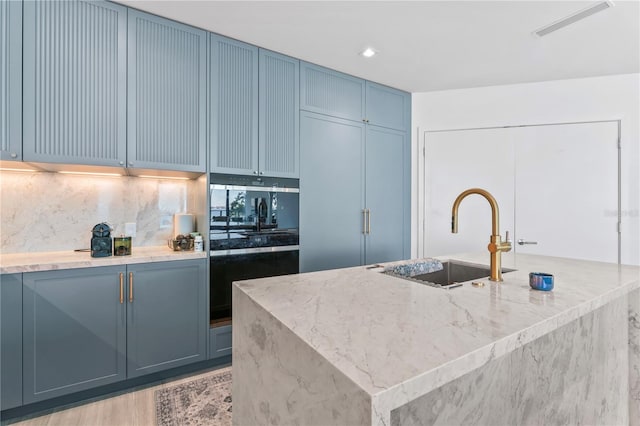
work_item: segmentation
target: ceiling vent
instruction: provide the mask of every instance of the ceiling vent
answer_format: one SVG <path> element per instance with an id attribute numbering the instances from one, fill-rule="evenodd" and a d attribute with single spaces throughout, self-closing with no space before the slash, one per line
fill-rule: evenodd
<path id="1" fill-rule="evenodd" d="M 613 1 L 601 1 L 587 8 L 574 13 L 560 20 L 536 30 L 533 34 L 536 36 L 541 37 L 565 27 L 601 11 L 608 9 L 614 6 Z"/>

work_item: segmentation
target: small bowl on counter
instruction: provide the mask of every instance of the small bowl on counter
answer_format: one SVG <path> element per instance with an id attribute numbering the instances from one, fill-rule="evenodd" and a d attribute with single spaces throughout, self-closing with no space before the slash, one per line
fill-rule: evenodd
<path id="1" fill-rule="evenodd" d="M 529 275 L 529 283 L 531 288 L 535 290 L 545 291 L 549 291 L 553 290 L 554 286 L 554 277 L 552 274 L 540 272 L 530 272 Z"/>

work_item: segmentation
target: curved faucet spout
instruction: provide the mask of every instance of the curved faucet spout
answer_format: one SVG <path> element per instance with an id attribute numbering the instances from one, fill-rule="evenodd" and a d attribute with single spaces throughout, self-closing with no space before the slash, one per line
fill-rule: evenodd
<path id="1" fill-rule="evenodd" d="M 454 202 L 452 210 L 452 233 L 457 233 L 458 229 L 458 209 L 461 202 L 465 197 L 471 194 L 477 194 L 483 196 L 490 204 L 492 212 L 492 233 L 489 244 L 487 247 L 490 253 L 490 280 L 499 282 L 502 281 L 501 258 L 501 253 L 511 251 L 511 245 L 507 232 L 506 241 L 503 242 L 499 233 L 499 211 L 497 202 L 493 196 L 485 190 L 477 188 L 472 188 L 461 193 Z"/>
<path id="2" fill-rule="evenodd" d="M 478 188 L 472 188 L 467 190 L 466 190 L 459 195 L 454 202 L 452 209 L 452 233 L 458 233 L 458 209 L 461 202 L 465 197 L 471 194 L 477 194 L 483 196 L 489 203 L 491 207 L 492 223 L 492 235 L 499 235 L 499 210 L 497 202 L 493 196 L 488 191 Z"/>

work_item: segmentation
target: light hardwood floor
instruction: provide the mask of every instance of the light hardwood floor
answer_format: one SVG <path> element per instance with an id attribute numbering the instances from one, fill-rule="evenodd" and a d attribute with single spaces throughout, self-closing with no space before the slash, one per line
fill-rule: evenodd
<path id="1" fill-rule="evenodd" d="M 95 399 L 50 411 L 36 417 L 10 419 L 6 424 L 22 426 L 154 426 L 156 422 L 154 394 L 156 390 L 172 386 L 200 378 L 227 366 L 222 366 L 177 378 L 164 380 L 154 385 L 142 388 L 137 388 L 131 391 Z M 228 426 L 226 425 L 210 425 L 214 426 Z"/>

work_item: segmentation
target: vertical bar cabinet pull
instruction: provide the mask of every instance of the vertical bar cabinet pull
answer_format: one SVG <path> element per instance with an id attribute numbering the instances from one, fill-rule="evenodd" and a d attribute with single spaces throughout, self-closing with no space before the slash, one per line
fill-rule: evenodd
<path id="1" fill-rule="evenodd" d="M 133 302 L 133 287 L 134 281 L 133 276 L 133 272 L 129 272 L 129 301 L 130 303 Z"/>
<path id="2" fill-rule="evenodd" d="M 119 275 L 119 282 L 120 286 L 119 291 L 120 289 L 119 296 L 119 300 L 120 304 L 123 304 L 124 302 L 124 273 L 121 272 Z"/>

